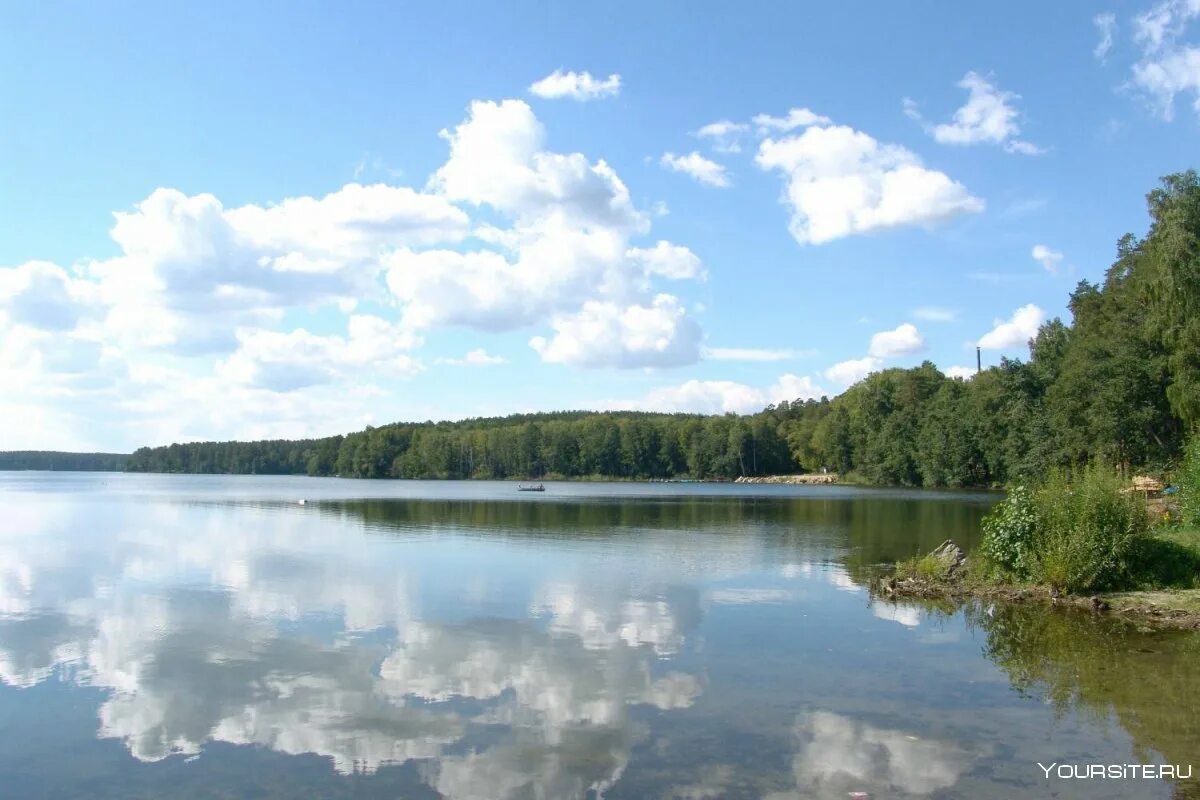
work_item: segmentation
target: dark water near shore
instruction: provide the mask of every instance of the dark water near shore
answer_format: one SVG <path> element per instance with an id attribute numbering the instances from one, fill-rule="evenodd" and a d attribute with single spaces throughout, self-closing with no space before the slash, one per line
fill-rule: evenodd
<path id="1" fill-rule="evenodd" d="M 1200 797 L 1200 781 L 1047 779 L 1037 764 L 1200 763 L 1200 635 L 1147 631 L 1073 612 L 992 606 L 946 609 L 873 601 L 865 587 L 874 565 L 931 549 L 947 537 L 973 547 L 981 518 L 996 494 L 742 485 L 548 484 L 545 495 L 517 494 L 512 483 L 366 482 L 329 479 L 0 472 L 0 796 L 7 798 L 344 798 L 843 798 L 860 791 L 872 797 Z"/>

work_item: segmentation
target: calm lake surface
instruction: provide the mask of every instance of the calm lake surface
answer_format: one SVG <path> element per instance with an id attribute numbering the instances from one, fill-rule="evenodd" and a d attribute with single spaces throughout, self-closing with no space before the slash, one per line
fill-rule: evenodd
<path id="1" fill-rule="evenodd" d="M 512 482 L 377 482 L 283 477 L 0 472 L 0 795 L 6 798 L 847 798 L 852 791 L 882 797 L 1198 797 L 1198 781 L 1047 779 L 1038 764 L 1200 763 L 1200 637 L 1193 633 L 1144 631 L 1071 611 L 977 606 L 956 610 L 875 601 L 866 589 L 873 565 L 931 549 L 947 537 L 970 547 L 995 494 L 782 486 L 549 483 L 542 495 L 518 494 Z"/>

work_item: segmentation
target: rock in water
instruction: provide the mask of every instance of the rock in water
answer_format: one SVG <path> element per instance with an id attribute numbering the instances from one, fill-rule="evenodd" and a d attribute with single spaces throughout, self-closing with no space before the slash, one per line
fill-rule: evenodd
<path id="1" fill-rule="evenodd" d="M 941 566 L 942 574 L 946 577 L 952 577 L 961 570 L 966 560 L 965 552 L 949 538 L 930 553 L 929 558 L 936 560 Z"/>

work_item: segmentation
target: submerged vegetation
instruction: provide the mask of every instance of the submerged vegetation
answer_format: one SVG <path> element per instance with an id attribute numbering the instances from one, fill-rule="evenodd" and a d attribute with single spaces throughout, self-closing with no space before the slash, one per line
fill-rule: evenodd
<path id="1" fill-rule="evenodd" d="M 1161 473 L 1179 460 L 1187 431 L 1200 423 L 1200 177 L 1190 171 L 1169 176 L 1147 197 L 1152 226 L 1143 240 L 1127 234 L 1117 242 L 1117 258 L 1098 285 L 1082 280 L 1070 296 L 1071 325 L 1057 318 L 1044 324 L 1032 341 L 1029 361 L 1006 359 L 968 380 L 947 377 L 932 364 L 873 373 L 837 397 L 779 403 L 751 416 L 566 412 L 444 423 L 390 424 L 346 435 L 311 440 L 180 444 L 137 450 L 128 467 L 137 471 L 300 474 L 384 478 L 583 478 L 729 478 L 826 469 L 865 483 L 922 486 L 1001 486 L 1039 479 L 1055 468 L 1072 468 L 1097 460 Z"/>

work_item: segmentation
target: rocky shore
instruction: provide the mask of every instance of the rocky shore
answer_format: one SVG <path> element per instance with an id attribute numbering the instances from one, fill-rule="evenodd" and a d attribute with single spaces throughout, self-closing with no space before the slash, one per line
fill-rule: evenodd
<path id="1" fill-rule="evenodd" d="M 1122 618 L 1135 623 L 1161 627 L 1200 630 L 1200 589 L 1170 589 L 1077 595 L 1060 593 L 1049 587 L 1034 585 L 1017 585 L 972 579 L 969 573 L 969 562 L 960 548 L 949 539 L 923 559 L 923 575 L 888 575 L 875 580 L 871 590 L 876 596 L 889 600 L 911 599 L 915 600 L 948 601 L 959 604 L 974 600 L 1006 602 L 1039 602 L 1062 607 L 1071 607 Z"/>
<path id="2" fill-rule="evenodd" d="M 838 475 L 831 473 L 817 474 L 778 475 L 750 477 L 746 476 L 736 478 L 734 483 L 755 484 L 815 485 L 826 485 L 838 483 Z"/>

